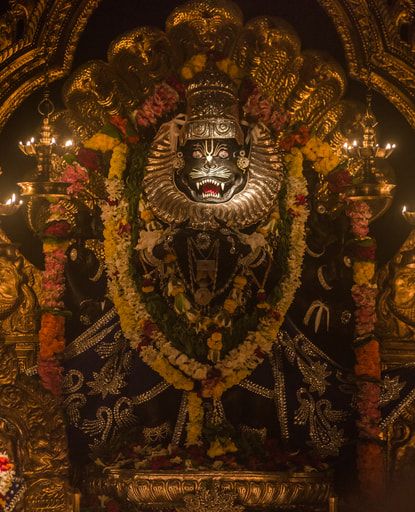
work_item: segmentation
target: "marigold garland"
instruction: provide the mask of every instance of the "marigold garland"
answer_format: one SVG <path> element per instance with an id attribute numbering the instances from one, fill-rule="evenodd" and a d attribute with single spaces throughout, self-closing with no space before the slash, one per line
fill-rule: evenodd
<path id="1" fill-rule="evenodd" d="M 292 301 L 295 290 L 299 286 L 302 260 L 305 247 L 304 240 L 304 227 L 308 212 L 305 203 L 307 192 L 304 178 L 297 176 L 288 177 L 287 210 L 292 217 L 292 225 L 287 273 L 281 285 L 281 299 L 273 306 L 266 304 L 266 314 L 260 322 L 256 333 L 250 333 L 245 341 L 214 365 L 217 375 L 211 376 L 212 365 L 200 363 L 174 348 L 155 324 L 146 309 L 130 273 L 130 260 L 132 252 L 131 228 L 129 224 L 129 205 L 124 192 L 125 188 L 121 179 L 125 169 L 128 147 L 117 140 L 112 144 L 96 135 L 88 141 L 86 147 L 99 151 L 112 150 L 110 169 L 107 181 L 108 202 L 102 206 L 102 216 L 104 224 L 104 244 L 110 293 L 119 314 L 123 331 L 133 348 L 139 349 L 142 359 L 161 375 L 165 380 L 177 388 L 192 391 L 196 380 L 202 384 L 202 396 L 219 398 L 225 390 L 237 384 L 253 371 L 271 349 L 272 344 L 283 321 L 284 315 Z M 194 409 L 193 417 L 199 419 L 190 423 L 188 434 L 188 443 L 196 443 L 201 431 L 200 418 L 204 418 L 195 401 L 188 406 Z M 189 316 L 190 306 L 179 283 L 172 283 L 171 290 L 178 306 Z M 160 226 L 142 197 L 140 210 L 148 228 L 157 232 Z M 229 297 L 225 309 L 229 313 L 236 306 L 241 276 L 237 276 L 235 290 Z M 279 220 L 279 212 L 272 212 L 269 220 L 263 225 L 275 230 Z M 145 278 L 143 282 L 144 291 L 152 291 L 152 280 Z M 150 337 L 145 332 L 149 324 L 153 326 Z M 218 350 L 219 343 L 216 339 L 214 350 Z M 168 262 L 174 264 L 173 259 Z"/>
<path id="2" fill-rule="evenodd" d="M 194 380 L 200 380 L 203 388 L 202 395 L 219 398 L 225 390 L 237 384 L 251 372 L 263 360 L 264 354 L 268 353 L 282 323 L 284 314 L 291 302 L 296 288 L 299 284 L 302 256 L 305 247 L 303 242 L 305 221 L 307 217 L 307 211 L 303 201 L 298 200 L 299 195 L 305 197 L 306 191 L 304 182 L 292 177 L 288 178 L 289 188 L 287 203 L 296 213 L 291 234 L 291 246 L 288 277 L 282 283 L 282 300 L 274 307 L 270 306 L 269 313 L 261 322 L 257 333 L 251 334 L 238 348 L 233 350 L 222 360 L 214 366 L 219 372 L 220 378 L 209 377 L 212 366 L 196 362 L 174 348 L 156 326 L 150 338 L 144 334 L 145 324 L 152 321 L 148 314 L 130 275 L 131 235 L 129 231 L 120 231 L 120 225 L 127 223 L 128 206 L 122 192 L 122 184 L 117 181 L 121 171 L 119 167 L 115 166 L 110 169 L 108 181 L 109 202 L 103 206 L 104 234 L 108 274 L 110 278 L 109 289 L 119 313 L 123 332 L 134 348 L 139 348 L 142 359 L 154 369 L 169 383 L 173 384 L 176 388 L 191 391 L 194 387 Z M 189 437 L 188 442 L 193 441 L 196 432 L 200 432 L 200 427 L 193 426 L 188 432 Z M 140 340 L 144 337 L 150 340 L 144 346 Z M 195 413 L 194 417 L 200 417 L 200 413 Z M 262 352 L 258 355 L 258 347 Z M 120 160 L 119 166 L 123 165 Z"/>
<path id="3" fill-rule="evenodd" d="M 329 145 L 311 134 L 309 129 L 303 126 L 296 126 L 280 143 L 286 152 L 284 160 L 289 177 L 287 195 L 285 199 L 287 211 L 293 220 L 289 240 L 289 255 L 286 265 L 287 271 L 280 285 L 281 290 L 280 297 L 273 305 L 260 301 L 266 313 L 259 322 L 256 332 L 250 333 L 238 347 L 213 364 L 204 364 L 188 356 L 174 347 L 148 313 L 141 294 L 153 293 L 154 284 L 151 276 L 144 276 L 139 290 L 131 273 L 132 237 L 132 227 L 129 220 L 130 208 L 122 178 L 125 170 L 129 151 L 127 141 L 115 135 L 111 141 L 108 134 L 95 134 L 84 147 L 102 152 L 112 151 L 110 169 L 107 181 L 108 201 L 102 207 L 102 217 L 104 224 L 104 243 L 110 294 L 118 311 L 123 332 L 133 348 L 139 350 L 141 358 L 168 382 L 177 388 L 188 391 L 189 422 L 187 428 L 187 445 L 200 443 L 203 415 L 201 396 L 219 398 L 225 390 L 237 384 L 254 370 L 271 348 L 300 280 L 303 253 L 305 248 L 304 237 L 304 227 L 307 216 L 306 199 L 307 191 L 302 173 L 303 159 L 312 162 L 316 171 L 324 175 L 333 177 L 339 165 L 339 160 Z M 271 106 L 258 89 L 251 89 L 251 96 L 246 105 L 246 113 L 257 122 L 260 118 L 273 132 L 277 132 L 289 122 L 289 115 L 277 106 Z M 156 123 L 164 114 L 173 110 L 173 101 L 164 103 L 150 96 L 135 114 L 137 127 Z M 145 199 L 140 197 L 140 214 L 147 227 L 139 236 L 138 247 L 143 243 L 150 247 L 157 243 L 162 227 L 146 204 Z M 176 279 L 170 282 L 168 292 L 175 300 L 176 312 L 186 315 L 189 321 L 195 323 L 198 313 L 192 310 L 190 302 L 185 295 L 182 283 Z M 282 229 L 279 211 L 274 211 L 259 225 L 257 234 L 266 237 L 269 233 Z M 189 60 L 181 70 L 182 77 L 187 80 L 206 65 L 206 55 L 196 55 Z M 214 321 L 220 330 L 206 339 L 214 360 L 223 347 L 220 329 L 224 325 Z M 239 307 L 237 284 L 225 301 L 223 310 L 229 318 Z M 358 283 L 365 281 L 372 271 L 369 264 L 356 269 L 356 294 L 365 292 Z M 238 71 L 229 61 L 220 64 L 228 73 L 238 75 Z M 156 110 L 154 116 L 148 116 L 147 107 L 158 102 L 161 108 Z M 167 255 L 166 266 L 175 269 L 174 255 Z M 201 318 L 199 329 L 206 331 L 209 319 Z M 183 92 L 178 81 L 169 80 L 175 91 Z M 196 380 L 201 386 L 201 390 L 197 395 L 194 390 Z M 218 443 L 211 446 L 212 452 L 219 449 Z M 362 317 L 362 325 L 370 321 Z M 235 282 L 245 276 L 236 276 Z M 122 121 L 117 121 L 118 125 L 123 126 Z M 339 184 L 333 179 L 334 187 Z"/>
<path id="4" fill-rule="evenodd" d="M 373 282 L 375 271 L 375 241 L 367 237 L 369 230 L 370 209 L 368 205 L 361 201 L 353 202 L 349 201 L 346 212 L 350 219 L 352 231 L 356 238 L 356 248 L 354 252 L 353 273 L 354 285 L 351 291 L 356 306 L 355 317 L 355 354 L 356 358 L 355 371 L 357 378 L 357 407 L 359 415 L 357 422 L 361 442 L 357 445 L 357 466 L 361 490 L 369 498 L 374 499 L 383 488 L 385 476 L 384 469 L 383 451 L 380 445 L 380 427 L 381 417 L 379 400 L 380 394 L 380 381 L 381 375 L 379 345 L 373 334 L 376 318 L 375 306 L 376 294 L 376 286 Z"/>

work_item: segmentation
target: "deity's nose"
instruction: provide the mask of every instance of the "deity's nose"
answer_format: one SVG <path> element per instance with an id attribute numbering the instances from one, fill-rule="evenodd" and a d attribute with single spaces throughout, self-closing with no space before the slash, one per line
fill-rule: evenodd
<path id="1" fill-rule="evenodd" d="M 204 168 L 211 170 L 212 169 L 216 168 L 217 166 L 213 159 L 214 158 L 210 155 L 207 155 L 206 158 L 205 165 L 204 163 Z"/>

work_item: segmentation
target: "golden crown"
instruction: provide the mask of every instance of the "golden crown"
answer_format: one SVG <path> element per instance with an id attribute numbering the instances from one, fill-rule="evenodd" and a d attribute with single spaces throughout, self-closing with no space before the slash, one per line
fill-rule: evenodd
<path id="1" fill-rule="evenodd" d="M 180 142 L 182 146 L 187 140 L 204 139 L 216 139 L 233 138 L 242 146 L 244 137 L 239 121 L 239 111 L 237 89 L 234 83 L 226 73 L 219 70 L 213 60 L 208 60 L 206 67 L 195 75 L 187 87 L 186 93 L 187 107 L 187 119 L 180 136 Z"/>

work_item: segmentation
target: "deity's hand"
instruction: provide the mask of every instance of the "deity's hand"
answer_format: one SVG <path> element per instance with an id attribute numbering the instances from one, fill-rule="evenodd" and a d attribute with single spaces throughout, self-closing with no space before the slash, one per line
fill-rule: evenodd
<path id="1" fill-rule="evenodd" d="M 107 307 L 107 301 L 105 297 L 106 291 L 106 281 L 103 260 L 97 257 L 91 249 L 85 247 L 83 242 L 77 241 L 68 248 L 67 253 L 66 275 L 67 289 L 65 295 L 65 306 L 73 312 L 73 319 L 83 325 L 90 325 L 98 319 Z"/>

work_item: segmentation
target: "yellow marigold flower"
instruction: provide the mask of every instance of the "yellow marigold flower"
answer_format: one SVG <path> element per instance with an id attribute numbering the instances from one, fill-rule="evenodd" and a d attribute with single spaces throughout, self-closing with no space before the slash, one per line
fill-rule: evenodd
<path id="1" fill-rule="evenodd" d="M 181 71 L 181 75 L 184 80 L 190 80 L 193 76 L 193 69 L 192 69 L 188 66 L 184 65 L 186 66 L 183 66 Z"/>
<path id="2" fill-rule="evenodd" d="M 245 75 L 244 71 L 237 66 L 231 59 L 227 58 L 221 60 L 216 63 L 218 68 L 222 71 L 228 74 L 233 81 L 238 85 L 242 79 Z"/>
<path id="3" fill-rule="evenodd" d="M 192 78 L 196 73 L 200 71 L 205 67 L 207 58 L 205 54 L 196 54 L 187 61 L 182 68 L 181 73 L 183 79 L 188 80 Z"/>
<path id="4" fill-rule="evenodd" d="M 99 133 L 95 133 L 84 145 L 85 148 L 103 152 L 104 153 L 113 149 L 117 145 L 119 144 L 119 140 L 115 138 L 105 134 Z"/>
<path id="5" fill-rule="evenodd" d="M 289 153 L 285 155 L 284 159 L 289 173 L 290 174 L 295 177 L 301 177 L 303 169 L 303 155 L 301 151 L 298 147 L 293 147 Z"/>
<path id="6" fill-rule="evenodd" d="M 207 59 L 207 55 L 205 54 L 197 54 L 192 56 L 189 60 L 190 65 L 194 68 L 195 72 L 196 73 L 202 70 L 206 65 Z"/>
<path id="7" fill-rule="evenodd" d="M 325 160 L 323 159 L 321 159 L 314 162 L 314 169 L 316 173 L 325 175 L 328 174 L 328 170 L 325 164 Z"/>
<path id="8" fill-rule="evenodd" d="M 237 452 L 238 450 L 234 442 L 229 439 L 227 439 L 225 443 L 224 450 L 225 448 L 226 452 Z"/>
<path id="9" fill-rule="evenodd" d="M 189 446 L 196 445 L 200 444 L 200 438 L 202 434 L 202 423 L 192 423 L 188 422 L 186 429 L 187 434 L 186 437 L 186 445 Z"/>
<path id="10" fill-rule="evenodd" d="M 126 166 L 127 160 L 128 147 L 125 143 L 121 143 L 115 147 L 114 147 L 110 162 L 109 178 L 117 178 L 121 179 L 123 175 Z"/>
<path id="11" fill-rule="evenodd" d="M 257 304 L 257 308 L 262 309 L 270 309 L 271 307 L 268 303 L 264 302 L 258 302 Z"/>
<path id="12" fill-rule="evenodd" d="M 234 279 L 234 286 L 242 290 L 246 285 L 247 283 L 247 278 L 243 276 L 236 276 Z"/>
<path id="13" fill-rule="evenodd" d="M 70 244 L 70 240 L 62 240 L 64 241 L 48 242 L 44 242 L 43 245 L 43 252 L 50 252 L 54 251 L 59 248 L 64 250 L 65 252 L 66 250 Z"/>
<path id="14" fill-rule="evenodd" d="M 229 439 L 221 440 L 217 438 L 212 442 L 211 441 L 207 454 L 210 458 L 214 458 L 225 454 L 231 452 L 236 452 L 237 448 L 235 444 Z"/>
<path id="15" fill-rule="evenodd" d="M 238 306 L 238 302 L 232 299 L 226 299 L 224 303 L 224 304 L 223 308 L 231 314 L 233 314 L 236 309 Z"/>
<path id="16" fill-rule="evenodd" d="M 199 397 L 197 393 L 191 392 L 193 393 L 189 393 L 188 397 L 189 417 L 190 415 L 193 421 L 194 417 L 194 414 L 198 413 L 197 414 L 199 419 L 203 418 L 203 411 L 202 406 L 203 402 L 201 398 Z"/>
<path id="17" fill-rule="evenodd" d="M 339 157 L 334 153 L 333 152 L 329 159 L 329 166 L 331 170 L 332 170 L 339 165 L 340 161 Z"/>
<path id="18" fill-rule="evenodd" d="M 212 333 L 211 337 L 213 341 L 217 342 L 222 340 L 222 334 L 219 332 L 216 332 Z"/>
<path id="19" fill-rule="evenodd" d="M 209 449 L 207 450 L 207 454 L 210 458 L 214 458 L 225 454 L 226 453 L 222 446 L 222 444 L 218 439 L 214 439 L 216 440 L 212 442 L 211 441 Z"/>
<path id="20" fill-rule="evenodd" d="M 375 271 L 375 263 L 368 261 L 364 261 L 360 262 L 355 262 L 353 266 L 353 279 L 356 284 L 360 286 L 364 284 L 368 283 L 373 279 Z"/>
<path id="21" fill-rule="evenodd" d="M 147 210 L 143 210 L 140 215 L 142 219 L 146 222 L 149 222 L 154 219 L 154 215 L 151 209 L 145 209 Z"/>
<path id="22" fill-rule="evenodd" d="M 320 144 L 320 140 L 316 137 L 313 137 L 309 139 L 309 141 L 305 145 L 301 147 L 301 151 L 305 159 L 310 160 L 308 161 L 313 161 L 317 160 L 318 148 Z"/>

